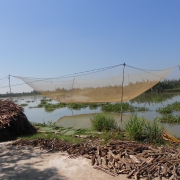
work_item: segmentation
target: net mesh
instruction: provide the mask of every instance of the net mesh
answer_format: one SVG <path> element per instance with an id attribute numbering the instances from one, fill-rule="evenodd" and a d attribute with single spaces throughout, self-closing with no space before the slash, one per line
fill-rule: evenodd
<path id="1" fill-rule="evenodd" d="M 78 102 L 82 103 L 89 102 L 122 102 L 130 100 L 141 94 L 155 85 L 162 79 L 170 73 L 174 68 L 164 70 L 152 71 L 139 69 L 128 66 L 122 65 L 119 65 L 106 68 L 90 71 L 64 76 L 53 78 L 37 78 L 23 77 L 15 76 L 22 80 L 34 89 L 43 95 L 56 101 L 60 102 L 69 103 Z"/>

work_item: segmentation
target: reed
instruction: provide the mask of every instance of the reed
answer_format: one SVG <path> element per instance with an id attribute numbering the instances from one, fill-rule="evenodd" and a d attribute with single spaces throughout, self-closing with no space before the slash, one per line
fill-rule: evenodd
<path id="1" fill-rule="evenodd" d="M 158 143 L 163 142 L 162 135 L 163 131 L 164 133 L 164 128 L 160 123 L 158 120 L 156 120 L 153 122 L 149 121 L 144 118 L 139 117 L 136 115 L 132 115 L 134 116 L 131 116 L 129 121 L 126 123 L 125 124 L 125 130 L 127 135 L 131 140 L 144 141 L 150 143 Z"/>
<path id="2" fill-rule="evenodd" d="M 166 114 L 168 115 L 164 115 L 161 117 L 155 118 L 158 119 L 160 122 L 165 123 L 169 123 L 173 124 L 173 123 L 177 124 L 180 123 L 180 116 L 176 116 L 178 115 L 174 116 L 170 114 Z"/>
<path id="3" fill-rule="evenodd" d="M 106 130 L 104 131 L 109 131 L 113 129 L 117 129 L 117 125 L 115 120 L 111 115 L 103 114 L 96 114 L 91 120 L 93 129 L 94 129 L 101 132 L 101 131 Z"/>

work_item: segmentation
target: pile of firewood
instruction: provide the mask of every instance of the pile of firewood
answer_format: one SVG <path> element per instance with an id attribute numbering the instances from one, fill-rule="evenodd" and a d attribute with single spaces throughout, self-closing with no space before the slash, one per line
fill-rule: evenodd
<path id="1" fill-rule="evenodd" d="M 0 141 L 10 140 L 22 135 L 27 135 L 31 134 L 36 133 L 36 129 L 31 125 L 27 119 L 26 115 L 23 112 L 23 108 L 20 107 L 11 101 L 9 100 L 0 100 Z"/>
<path id="2" fill-rule="evenodd" d="M 180 179 L 180 153 L 177 149 L 164 147 L 155 147 L 145 144 L 139 144 L 134 142 L 122 141 L 115 141 L 103 146 L 98 145 L 91 141 L 86 142 L 88 143 L 73 144 L 58 140 L 55 139 L 53 140 L 37 139 L 28 141 L 26 140 L 20 140 L 13 142 L 13 145 L 25 146 L 29 145 L 30 146 L 38 147 L 42 149 L 46 149 L 48 152 L 53 150 L 60 151 L 67 151 L 70 156 L 68 157 L 73 158 L 82 155 L 87 158 L 91 159 L 94 168 L 105 172 L 113 176 L 117 176 L 120 174 L 127 174 L 127 177 L 130 178 L 141 179 L 139 178 L 153 179 L 158 176 L 160 178 L 164 177 L 168 179 Z"/>

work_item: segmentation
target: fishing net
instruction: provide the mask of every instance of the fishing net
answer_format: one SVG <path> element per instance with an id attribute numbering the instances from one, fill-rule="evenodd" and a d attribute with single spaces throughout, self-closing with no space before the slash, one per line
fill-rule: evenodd
<path id="1" fill-rule="evenodd" d="M 69 103 L 78 102 L 82 103 L 93 102 L 122 102 L 130 100 L 141 94 L 152 87 L 171 72 L 174 68 L 164 70 L 152 71 L 139 69 L 135 68 L 122 64 L 123 65 L 118 65 L 100 69 L 78 73 L 70 75 L 52 78 L 35 78 L 14 76 L 22 80 L 31 87 L 43 95 L 52 99 L 59 102 Z"/>

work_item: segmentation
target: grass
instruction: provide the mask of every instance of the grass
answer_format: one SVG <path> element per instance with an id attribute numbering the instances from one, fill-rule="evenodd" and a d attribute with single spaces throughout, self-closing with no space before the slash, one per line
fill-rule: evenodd
<path id="1" fill-rule="evenodd" d="M 89 109 L 92 110 L 97 109 L 99 106 L 100 105 L 96 103 L 93 103 L 89 104 Z"/>
<path id="2" fill-rule="evenodd" d="M 115 120 L 112 116 L 103 114 L 97 114 L 91 119 L 92 127 L 92 128 L 96 130 L 102 132 L 100 131 L 106 130 L 104 131 L 109 131 L 113 129 L 117 129 L 117 125 Z"/>
<path id="3" fill-rule="evenodd" d="M 19 105 L 23 107 L 28 106 L 28 104 L 21 104 Z"/>
<path id="4" fill-rule="evenodd" d="M 125 124 L 125 130 L 130 139 L 135 140 L 141 141 L 145 139 L 145 119 L 143 118 L 139 118 L 139 117 L 135 115 L 136 116 L 131 116 L 129 121 L 126 123 Z"/>
<path id="5" fill-rule="evenodd" d="M 164 128 L 160 123 L 160 119 L 156 119 L 156 120 L 152 122 L 140 117 L 136 115 L 131 116 L 129 120 L 125 123 L 124 130 L 118 131 L 116 122 L 112 116 L 105 114 L 97 114 L 91 119 L 92 123 L 92 129 L 85 129 L 81 128 L 79 129 L 59 127 L 56 127 L 52 121 L 48 121 L 48 123 L 32 123 L 35 127 L 42 131 L 41 132 L 31 136 L 21 137 L 21 138 L 30 140 L 33 139 L 42 138 L 49 139 L 53 139 L 55 138 L 59 140 L 62 140 L 73 143 L 78 143 L 88 141 L 89 139 L 90 138 L 96 140 L 96 139 L 103 144 L 110 142 L 112 140 L 132 140 L 149 143 L 160 144 L 164 143 L 164 140 L 162 138 L 162 133 L 164 132 Z M 77 135 L 88 135 L 88 139 L 78 138 L 74 136 Z"/>
<path id="6" fill-rule="evenodd" d="M 164 98 L 162 97 L 155 97 L 154 96 L 153 101 L 157 103 L 164 101 Z"/>
<path id="7" fill-rule="evenodd" d="M 173 110 L 176 111 L 180 111 L 180 102 L 176 102 L 178 101 L 175 102 L 171 104 L 173 105 L 171 105 Z"/>
<path id="8" fill-rule="evenodd" d="M 44 107 L 46 112 L 51 112 L 57 109 L 66 107 L 66 104 L 65 103 L 61 103 L 53 104 L 47 102 L 50 100 L 41 100 L 41 103 L 37 105 L 39 106 L 35 107 L 36 108 L 43 108 Z"/>
<path id="9" fill-rule="evenodd" d="M 139 141 L 145 141 L 149 143 L 162 143 L 163 141 L 162 136 L 163 130 L 164 132 L 164 127 L 160 124 L 158 120 L 151 122 L 143 118 L 141 118 L 136 115 L 132 116 L 131 116 L 129 121 L 126 123 L 125 124 L 125 130 L 127 134 L 127 137 L 129 137 L 129 139 Z"/>
<path id="10" fill-rule="evenodd" d="M 88 104 L 84 103 L 71 103 L 66 106 L 69 108 L 75 110 L 80 110 L 80 109 L 88 107 Z"/>
<path id="11" fill-rule="evenodd" d="M 171 104 L 169 104 L 166 106 L 165 107 L 156 109 L 156 111 L 162 114 L 169 114 L 173 112 L 174 111 L 180 111 L 180 102 L 176 102 L 178 101 L 175 102 Z"/>
<path id="12" fill-rule="evenodd" d="M 108 104 L 101 105 L 103 106 L 101 108 L 103 112 L 114 112 L 119 113 L 121 109 L 121 103 L 117 103 L 113 104 L 108 103 Z M 122 103 L 122 112 L 134 112 L 134 107 L 132 106 L 128 103 Z"/>
<path id="13" fill-rule="evenodd" d="M 74 143 L 80 143 L 84 141 L 84 139 L 78 138 L 73 137 L 75 136 L 69 135 L 62 135 L 51 133 L 37 133 L 35 134 L 30 136 L 20 137 L 21 138 L 28 140 L 38 139 L 38 138 L 53 139 L 62 140 L 67 142 Z"/>
<path id="14" fill-rule="evenodd" d="M 172 106 L 171 105 L 167 105 L 166 107 L 156 109 L 156 111 L 162 114 L 169 114 L 173 112 Z"/>
<path id="15" fill-rule="evenodd" d="M 155 120 L 152 122 L 149 121 L 145 123 L 146 129 L 146 141 L 149 143 L 163 143 L 164 140 L 162 139 L 162 135 L 165 129 L 164 126 L 161 125 L 159 120 Z"/>
<path id="16" fill-rule="evenodd" d="M 89 107 L 90 110 L 98 109 L 96 108 L 101 107 L 101 110 L 104 112 L 114 112 L 119 113 L 121 109 L 121 103 L 117 103 L 113 104 L 109 103 L 60 103 L 54 104 L 47 102 L 50 100 L 42 99 L 40 103 L 39 105 L 34 108 L 45 108 L 46 113 L 47 112 L 51 112 L 57 109 L 62 108 L 68 107 L 70 109 L 75 110 L 79 110 L 84 109 L 88 107 Z M 128 103 L 122 103 L 122 111 L 125 112 L 145 111 L 148 111 L 148 108 L 142 107 L 135 107 L 131 105 Z M 34 107 L 29 107 L 32 108 Z"/>
<path id="17" fill-rule="evenodd" d="M 179 124 L 180 122 L 180 116 L 174 116 L 170 114 L 166 114 L 168 115 L 164 115 L 161 117 L 155 118 L 158 119 L 160 122 L 165 123 L 171 123 L 174 124 L 172 123 Z"/>

